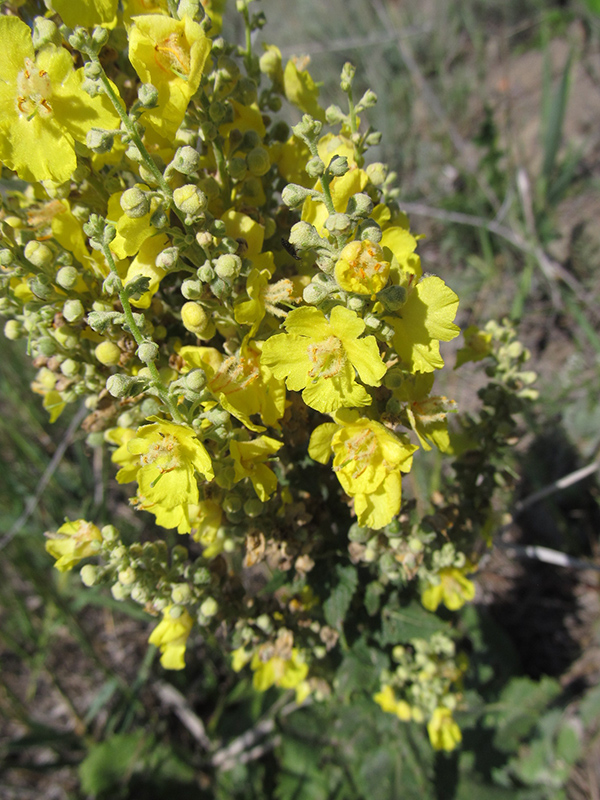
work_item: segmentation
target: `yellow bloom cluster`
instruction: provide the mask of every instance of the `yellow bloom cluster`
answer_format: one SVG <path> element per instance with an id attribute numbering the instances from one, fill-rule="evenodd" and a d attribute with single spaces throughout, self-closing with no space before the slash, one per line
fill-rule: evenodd
<path id="1" fill-rule="evenodd" d="M 423 275 L 415 236 L 389 188 L 391 177 L 382 163 L 365 167 L 365 153 L 378 137 L 357 131 L 370 94 L 357 103 L 351 99 L 352 69 L 346 64 L 340 85 L 349 96 L 348 112 L 320 108 L 317 85 L 299 60 L 284 62 L 278 48 L 268 45 L 260 57 L 251 52 L 252 33 L 261 21 L 247 14 L 248 0 L 238 2 L 248 33 L 246 50 L 215 36 L 222 23 L 223 0 L 188 0 L 178 6 L 165 0 L 83 0 L 77 4 L 51 0 L 48 15 L 29 24 L 15 16 L 0 15 L 0 160 L 7 189 L 1 197 L 0 305 L 9 339 L 26 338 L 39 370 L 34 384 L 54 422 L 68 405 L 86 397 L 88 444 L 111 447 L 119 484 L 133 484 L 131 504 L 148 519 L 154 543 L 117 544 L 117 534 L 81 520 L 67 522 L 48 538 L 47 549 L 61 571 L 99 553 L 104 564 L 85 571 L 85 581 L 110 584 L 115 598 L 130 597 L 161 619 L 150 638 L 166 669 L 181 669 L 194 624 L 216 631 L 233 652 L 233 669 L 251 666 L 255 689 L 294 688 L 299 702 L 316 686 L 312 665 L 337 649 L 343 623 L 322 598 L 350 562 L 390 580 L 419 577 L 424 607 L 456 609 L 473 596 L 473 586 L 451 559 L 438 570 L 431 567 L 429 530 L 398 534 L 407 518 L 401 483 L 419 449 L 451 450 L 446 417 L 455 403 L 433 393 L 434 373 L 444 366 L 439 344 L 456 338 L 457 295 L 438 276 Z M 391 682 L 375 697 L 380 706 L 404 719 L 427 720 L 433 744 L 449 750 L 460 738 L 444 703 L 423 713 L 399 695 Z M 159 528 L 190 534 L 189 551 L 179 543 L 168 550 Z M 465 359 L 485 357 L 487 341 L 473 334 Z M 284 103 L 305 115 L 291 131 L 279 112 Z M 331 691 L 332 676 L 319 682 Z"/>

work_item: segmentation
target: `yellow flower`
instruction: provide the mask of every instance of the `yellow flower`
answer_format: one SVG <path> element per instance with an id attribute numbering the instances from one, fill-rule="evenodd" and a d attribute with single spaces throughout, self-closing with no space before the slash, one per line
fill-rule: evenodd
<path id="1" fill-rule="evenodd" d="M 411 426 L 417 435 L 421 446 L 425 450 L 431 450 L 430 441 L 442 452 L 448 452 L 450 448 L 447 414 L 456 410 L 456 402 L 443 396 L 430 396 L 434 380 L 434 373 L 416 373 L 405 378 L 400 387 L 393 392 L 397 398 L 407 403 L 406 412 Z"/>
<path id="2" fill-rule="evenodd" d="M 102 537 L 100 530 L 94 525 L 82 519 L 74 521 L 67 520 L 55 533 L 45 533 L 48 538 L 45 547 L 47 552 L 56 560 L 55 566 L 61 573 L 69 570 L 84 558 L 97 554 Z"/>
<path id="3" fill-rule="evenodd" d="M 289 658 L 275 655 L 263 662 L 260 652 L 256 652 L 252 658 L 250 666 L 254 672 L 253 681 L 254 688 L 264 692 L 274 685 L 284 689 L 296 689 L 296 699 L 299 704 L 310 692 L 308 683 L 305 679 L 308 673 L 308 666 L 301 657 L 300 651 L 296 648 L 292 648 Z"/>
<path id="4" fill-rule="evenodd" d="M 345 175 L 334 177 L 330 184 L 330 188 L 333 204 L 336 212 L 341 213 L 345 212 L 350 198 L 357 193 L 364 191 L 368 181 L 368 177 L 365 171 L 360 169 L 350 169 Z M 304 201 L 301 219 L 315 226 L 320 235 L 323 235 L 324 226 L 329 214 L 323 202 L 315 200 L 309 197 Z M 319 190 L 320 185 L 318 181 L 314 189 Z"/>
<path id="5" fill-rule="evenodd" d="M 345 492 L 354 499 L 354 505 L 360 526 L 379 529 L 388 524 L 399 511 L 401 502 L 401 472 L 409 472 L 412 464 L 412 455 L 418 447 L 401 440 L 381 424 L 375 421 L 359 417 L 357 412 L 340 412 L 334 416 L 335 422 L 318 426 L 312 433 L 309 445 L 309 455 L 321 463 L 327 463 L 333 450 L 334 455 L 333 468 Z"/>
<path id="6" fill-rule="evenodd" d="M 265 425 L 278 426 L 277 421 L 283 416 L 285 409 L 285 387 L 282 380 L 277 379 L 269 369 L 260 362 L 263 342 L 246 341 L 236 355 L 226 357 L 214 348 L 205 347 L 185 346 L 180 349 L 179 354 L 183 358 L 187 369 L 200 368 L 206 372 L 208 379 L 208 386 L 222 407 L 238 419 L 251 431 L 262 432 L 265 428 L 255 424 L 248 418 L 258 413 Z"/>
<path id="7" fill-rule="evenodd" d="M 119 126 L 119 119 L 109 100 L 103 95 L 92 98 L 81 88 L 83 70 L 74 70 L 72 57 L 65 48 L 48 45 L 35 54 L 29 27 L 16 17 L 0 16 L 0 46 L 2 53 L 0 64 L 0 161 L 13 170 L 24 180 L 31 181 L 49 180 L 61 184 L 70 178 L 77 165 L 74 141 L 85 142 L 87 132 L 92 128 L 113 129 Z"/>
<path id="8" fill-rule="evenodd" d="M 439 351 L 439 342 L 452 340 L 460 333 L 460 329 L 453 323 L 458 307 L 458 297 L 439 277 L 428 276 L 421 281 L 408 293 L 406 302 L 401 308 L 398 317 L 388 319 L 396 332 L 393 341 L 396 351 L 401 359 L 405 368 L 413 372 L 431 372 L 445 365 Z"/>
<path id="9" fill-rule="evenodd" d="M 46 0 L 47 4 L 60 15 L 64 23 L 70 27 L 80 26 L 89 27 L 100 25 L 110 28 L 114 27 L 117 21 L 116 12 L 118 0 L 80 0 L 76 3 L 71 0 Z"/>
<path id="10" fill-rule="evenodd" d="M 455 749 L 458 744 L 462 741 L 462 734 L 449 709 L 442 707 L 437 707 L 427 725 L 428 734 L 432 745 L 436 750 L 443 750 L 449 752 Z"/>
<path id="11" fill-rule="evenodd" d="M 156 265 L 156 259 L 158 255 L 169 243 L 168 237 L 164 234 L 160 234 L 145 240 L 140 247 L 139 251 L 129 266 L 124 282 L 125 286 L 138 277 L 148 277 L 150 282 L 148 291 L 137 299 L 131 298 L 130 304 L 139 308 L 148 308 L 154 295 L 159 288 L 160 282 L 166 274 L 166 269 Z"/>
<path id="12" fill-rule="evenodd" d="M 370 405 L 371 397 L 362 385 L 356 383 L 355 370 L 365 384 L 379 386 L 386 369 L 380 355 L 375 337 L 369 336 L 359 339 L 365 328 L 363 320 L 354 312 L 342 306 L 332 308 L 329 321 L 321 311 L 313 307 L 305 307 L 291 311 L 283 323 L 288 333 L 275 335 L 266 341 L 263 347 L 261 363 L 269 368 L 278 379 L 285 379 L 288 390 L 301 391 L 305 403 L 316 410 L 327 413 L 343 407 L 354 407 Z"/>
<path id="13" fill-rule="evenodd" d="M 127 445 L 129 453 L 140 457 L 136 477 L 139 487 L 141 507 L 155 514 L 159 523 L 173 527 L 177 525 L 180 532 L 188 532 L 192 529 L 186 514 L 187 504 L 198 504 L 199 495 L 196 471 L 210 481 L 214 476 L 210 457 L 192 429 L 151 416 L 153 424 L 142 426 Z"/>
<path id="14" fill-rule="evenodd" d="M 325 113 L 318 103 L 319 88 L 305 68 L 305 65 L 296 59 L 290 59 L 287 63 L 283 75 L 284 91 L 288 101 L 304 112 L 321 121 L 325 122 Z"/>
<path id="15" fill-rule="evenodd" d="M 265 502 L 277 487 L 277 478 L 274 472 L 265 465 L 265 461 L 282 447 L 282 443 L 267 436 L 262 436 L 252 441 L 240 442 L 233 439 L 230 443 L 230 453 L 234 460 L 235 476 L 236 483 L 248 477 L 252 483 L 257 495 L 261 501 Z"/>
<path id="16" fill-rule="evenodd" d="M 260 270 L 252 269 L 247 280 L 246 289 L 250 300 L 237 303 L 234 307 L 235 320 L 240 324 L 251 325 L 249 336 L 255 335 L 267 311 L 277 317 L 285 317 L 287 313 L 278 308 L 278 304 L 288 305 L 293 302 L 299 302 L 295 296 L 294 285 L 290 279 L 283 279 L 272 284 L 268 283 L 272 273 L 267 269 Z"/>
<path id="17" fill-rule="evenodd" d="M 389 685 L 384 685 L 381 691 L 375 694 L 373 698 L 377 704 L 381 707 L 384 712 L 396 714 L 401 721 L 409 721 L 411 718 L 411 708 L 408 702 L 404 700 L 397 700 L 394 689 Z"/>
<path id="18" fill-rule="evenodd" d="M 390 269 L 390 262 L 385 260 L 383 250 L 380 245 L 366 240 L 361 241 L 352 241 L 344 247 L 335 266 L 335 277 L 340 287 L 347 291 L 374 296 L 385 287 L 388 281 Z"/>
<path id="19" fill-rule="evenodd" d="M 467 602 L 472 600 L 475 595 L 475 587 L 472 581 L 465 577 L 465 572 L 471 571 L 471 567 L 468 565 L 462 568 L 454 567 L 443 568 L 439 573 L 439 583 L 430 585 L 423 591 L 421 599 L 424 607 L 430 611 L 435 611 L 442 602 L 450 610 L 454 611 L 459 609 Z"/>
<path id="20" fill-rule="evenodd" d="M 149 638 L 149 643 L 160 649 L 162 655 L 160 661 L 163 668 L 177 670 L 185 668 L 185 662 L 184 658 L 187 640 L 193 626 L 193 620 L 186 609 L 169 605 L 163 611 L 163 618 L 152 632 Z"/>
<path id="21" fill-rule="evenodd" d="M 158 103 L 156 107 L 145 112 L 142 117 L 142 123 L 149 125 L 163 137 L 172 136 L 180 126 L 189 102 L 199 86 L 204 67 L 211 48 L 211 41 L 204 33 L 202 27 L 186 15 L 181 22 L 163 14 L 146 14 L 133 18 L 133 25 L 129 33 L 129 55 L 131 63 L 142 81 L 153 84 L 158 89 Z"/>
<path id="22" fill-rule="evenodd" d="M 105 431 L 104 436 L 105 440 L 112 444 L 117 445 L 117 449 L 112 454 L 111 459 L 114 463 L 120 465 L 121 469 L 117 473 L 116 478 L 119 483 L 127 483 L 135 480 L 139 466 L 139 458 L 130 453 L 128 449 L 128 444 L 136 435 L 135 431 L 129 428 L 116 427 Z"/>

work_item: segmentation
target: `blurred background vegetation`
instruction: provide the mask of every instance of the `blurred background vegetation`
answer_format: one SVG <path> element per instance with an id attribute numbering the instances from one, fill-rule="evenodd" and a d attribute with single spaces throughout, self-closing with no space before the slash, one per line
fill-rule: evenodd
<path id="1" fill-rule="evenodd" d="M 504 526 L 494 533 L 495 551 L 480 564 L 476 602 L 461 613 L 459 622 L 472 663 L 465 687 L 468 710 L 458 717 L 465 736 L 461 751 L 434 755 L 423 731 L 382 713 L 369 697 L 379 673 L 367 658 L 352 652 L 340 673 L 340 693 L 347 701 L 335 709 L 313 704 L 299 710 L 276 690 L 258 696 L 205 642 L 189 649 L 189 665 L 183 673 L 164 673 L 147 646 L 148 618 L 137 606 L 116 602 L 104 591 L 82 588 L 77 575 L 52 571 L 42 532 L 59 526 L 65 516 L 114 523 L 130 537 L 142 535 L 146 524 L 126 506 L 107 453 L 86 448 L 81 411 L 51 426 L 29 384 L 33 374 L 20 344 L 1 340 L 0 387 L 0 796 L 8 800 L 244 798 L 288 800 L 505 798 L 535 800 L 600 798 L 600 652 L 598 458 L 600 439 L 600 1 L 591 0 L 261 0 L 268 22 L 260 37 L 281 47 L 284 57 L 310 55 L 310 74 L 322 83 L 322 105 L 340 101 L 339 74 L 345 60 L 356 64 L 356 96 L 370 87 L 380 98 L 368 119 L 384 136 L 371 158 L 386 161 L 397 172 L 401 206 L 409 213 L 413 230 L 424 235 L 419 247 L 425 269 L 441 276 L 461 297 L 461 327 L 510 316 L 531 353 L 541 395 L 514 455 L 515 496 Z M 460 370 L 441 388 L 465 410 L 476 405 L 477 370 Z M 535 503 L 522 500 L 588 464 L 587 477 Z M 423 492 L 435 490 L 437 465 L 431 460 L 413 474 Z M 234 12 L 225 19 L 225 36 L 242 37 Z M 451 364 L 453 343 L 443 352 Z"/>

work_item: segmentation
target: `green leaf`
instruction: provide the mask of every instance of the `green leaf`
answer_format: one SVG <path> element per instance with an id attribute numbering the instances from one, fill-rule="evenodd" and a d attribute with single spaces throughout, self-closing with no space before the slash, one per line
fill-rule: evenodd
<path id="1" fill-rule="evenodd" d="M 503 692 L 497 706 L 498 710 L 488 716 L 487 722 L 496 729 L 494 740 L 495 745 L 502 751 L 508 753 L 516 750 L 523 739 L 529 735 L 552 700 L 560 694 L 561 690 L 560 684 L 555 680 L 545 676 L 538 682 L 525 677 L 514 678 Z"/>
<path id="2" fill-rule="evenodd" d="M 389 667 L 389 658 L 378 648 L 370 648 L 364 639 L 359 639 L 345 656 L 337 672 L 336 681 L 337 690 L 344 696 L 348 696 L 354 692 L 364 692 L 373 693 L 379 687 L 379 677 L 382 670 Z"/>
<path id="3" fill-rule="evenodd" d="M 439 631 L 449 629 L 449 624 L 436 615 L 428 611 L 416 600 L 406 606 L 401 608 L 384 607 L 381 614 L 381 630 L 375 637 L 382 646 L 393 645 L 408 641 L 414 638 L 426 638 Z"/>
<path id="4" fill-rule="evenodd" d="M 130 734 L 118 734 L 99 744 L 92 747 L 88 755 L 79 766 L 79 775 L 83 791 L 88 794 L 95 795 L 105 791 L 115 789 L 131 775 L 142 753 L 146 747 L 145 734 L 142 729 Z"/>
<path id="5" fill-rule="evenodd" d="M 336 571 L 338 582 L 328 598 L 323 605 L 325 619 L 328 625 L 335 629 L 339 630 L 342 626 L 358 584 L 358 578 L 356 569 L 353 565 L 341 566 L 337 565 Z"/>
<path id="6" fill-rule="evenodd" d="M 369 616 L 374 616 L 379 611 L 381 600 L 381 596 L 385 590 L 381 583 L 374 581 L 369 583 L 365 591 L 365 607 Z"/>

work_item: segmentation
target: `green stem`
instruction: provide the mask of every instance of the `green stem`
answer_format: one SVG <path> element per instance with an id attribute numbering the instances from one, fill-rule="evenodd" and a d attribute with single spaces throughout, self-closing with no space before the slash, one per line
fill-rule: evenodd
<path id="1" fill-rule="evenodd" d="M 142 345 L 146 340 L 140 330 L 135 321 L 127 293 L 121 282 L 114 260 L 112 253 L 107 245 L 103 245 L 102 250 L 111 271 L 119 280 L 119 297 L 127 326 L 134 338 L 138 346 Z M 152 379 L 152 383 L 158 392 L 161 399 L 168 409 L 174 421 L 182 421 L 182 417 L 168 394 L 168 390 L 161 378 L 158 369 L 154 360 L 146 363 Z"/>
<path id="2" fill-rule="evenodd" d="M 144 164 L 154 177 L 161 190 L 170 201 L 172 198 L 172 190 L 145 147 L 132 121 L 122 105 L 120 99 L 114 91 L 103 69 L 101 70 L 100 77 L 105 93 L 109 98 L 118 114 L 125 129 L 131 140 L 140 153 Z M 96 55 L 94 60 L 99 65 L 101 65 Z"/>
<path id="3" fill-rule="evenodd" d="M 231 201 L 231 193 L 229 177 L 227 170 L 225 157 L 222 149 L 219 143 L 215 140 L 212 141 L 212 146 L 216 162 L 218 174 L 222 187 L 221 196 L 226 208 L 228 208 Z"/>
<path id="4" fill-rule="evenodd" d="M 320 177 L 320 181 L 323 192 L 324 199 L 324 203 L 330 215 L 337 213 L 334 205 L 332 197 L 330 188 L 330 184 L 331 180 L 327 172 L 326 172 Z"/>

